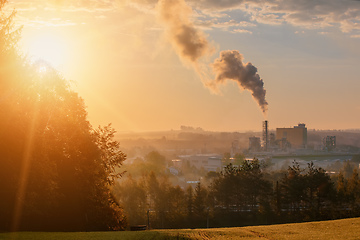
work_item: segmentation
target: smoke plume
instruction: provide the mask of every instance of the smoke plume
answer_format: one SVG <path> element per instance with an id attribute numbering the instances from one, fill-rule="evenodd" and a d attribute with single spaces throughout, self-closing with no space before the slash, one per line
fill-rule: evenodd
<path id="1" fill-rule="evenodd" d="M 229 50 L 220 52 L 220 57 L 216 59 L 212 65 L 213 70 L 216 75 L 215 80 L 209 83 L 208 86 L 214 89 L 217 89 L 218 84 L 224 84 L 228 80 L 232 80 L 236 81 L 239 87 L 243 89 L 247 90 L 251 92 L 253 97 L 256 101 L 260 107 L 264 114 L 266 114 L 267 110 L 268 103 L 265 98 L 266 92 L 264 88 L 264 83 L 257 72 L 257 68 L 249 62 L 247 63 L 243 63 L 243 56 L 236 50 Z"/>
<path id="2" fill-rule="evenodd" d="M 266 91 L 263 86 L 263 81 L 257 73 L 257 68 L 250 63 L 243 64 L 243 57 L 237 50 L 229 51 L 221 51 L 220 56 L 211 66 L 216 76 L 215 80 L 210 81 L 206 79 L 209 74 L 205 71 L 205 67 L 199 63 L 199 59 L 204 56 L 212 54 L 212 48 L 208 42 L 203 32 L 195 28 L 191 18 L 192 9 L 186 4 L 184 0 L 159 0 L 158 5 L 158 10 L 161 20 L 166 27 L 166 31 L 171 43 L 181 59 L 191 63 L 206 86 L 216 91 L 218 84 L 225 83 L 227 79 L 236 81 L 241 89 L 245 89 L 251 92 L 253 97 L 257 102 L 264 114 L 266 114 L 268 102 L 265 99 Z"/>
<path id="3" fill-rule="evenodd" d="M 159 0 L 158 5 L 158 9 L 160 18 L 164 24 L 167 28 L 168 37 L 174 48 L 182 60 L 186 60 L 195 65 L 198 63 L 199 58 L 210 53 L 211 49 L 207 40 L 203 32 L 196 29 L 190 18 L 192 12 L 191 8 L 187 6 L 184 0 Z"/>

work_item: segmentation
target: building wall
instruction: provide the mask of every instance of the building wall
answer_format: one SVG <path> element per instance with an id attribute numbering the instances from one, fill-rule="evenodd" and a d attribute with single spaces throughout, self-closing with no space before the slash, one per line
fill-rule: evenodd
<path id="1" fill-rule="evenodd" d="M 279 140 L 286 138 L 285 139 L 290 142 L 292 148 L 305 148 L 307 144 L 307 128 L 303 127 L 295 127 L 293 128 L 277 128 L 276 131 L 276 139 Z"/>
<path id="2" fill-rule="evenodd" d="M 182 155 L 178 157 L 183 161 L 188 161 L 192 167 L 193 166 L 194 166 L 199 169 L 203 168 L 208 171 L 214 171 L 221 170 L 222 162 L 222 158 L 220 155 L 214 154 L 200 154 L 196 155 Z"/>

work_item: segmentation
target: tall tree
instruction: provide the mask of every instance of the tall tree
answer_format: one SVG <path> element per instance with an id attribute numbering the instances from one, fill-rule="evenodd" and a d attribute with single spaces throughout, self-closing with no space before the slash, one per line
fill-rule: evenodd
<path id="1" fill-rule="evenodd" d="M 346 192 L 347 186 L 347 182 L 342 172 L 339 172 L 337 179 L 337 183 L 336 187 L 337 193 L 337 199 L 339 203 L 343 205 L 345 203 L 347 203 L 347 190 Z"/>
<path id="2" fill-rule="evenodd" d="M 87 114 L 83 100 L 70 88 L 69 84 L 59 73 L 44 62 L 30 63 L 18 56 L 14 48 L 18 32 L 11 30 L 13 14 L 0 20 L 0 120 L 0 157 L 0 190 L 2 198 L 0 202 L 0 230 L 100 230 L 121 229 L 124 225 L 124 219 L 120 208 L 110 192 L 110 187 L 114 179 L 119 176 L 118 170 L 126 156 L 120 151 L 118 143 L 113 140 L 114 130 L 109 126 L 93 130 L 87 119 Z M 0 8 L 4 6 L 6 0 L 0 0 Z"/>
<path id="3" fill-rule="evenodd" d="M 358 211 L 360 206 L 360 180 L 358 170 L 355 168 L 351 177 L 348 181 L 346 192 L 349 198 L 349 200 L 351 204 L 352 209 Z"/>
<path id="4" fill-rule="evenodd" d="M 220 205 L 228 211 L 241 211 L 249 208 L 254 211 L 259 204 L 264 200 L 271 191 L 271 187 L 269 182 L 263 178 L 263 176 L 258 159 L 254 159 L 253 161 L 243 161 L 242 164 L 237 167 L 231 164 L 227 165 L 218 177 L 214 178 L 211 187 L 212 195 L 215 199 L 215 205 Z"/>
<path id="5" fill-rule="evenodd" d="M 138 180 L 134 179 L 130 174 L 125 180 L 117 184 L 114 191 L 121 204 L 123 207 L 127 217 L 128 223 L 131 225 L 140 225 L 147 224 L 147 212 L 149 209 L 147 202 L 147 194 L 146 187 L 144 179 L 140 179 Z"/>
<path id="6" fill-rule="evenodd" d="M 304 169 L 301 169 L 299 165 L 296 161 L 294 161 L 293 166 L 289 166 L 286 174 L 282 180 L 281 182 L 282 196 L 282 203 L 287 205 L 287 209 L 298 212 L 302 206 L 305 196 L 305 191 L 306 187 L 304 184 L 304 178 L 302 172 L 303 174 Z"/>
<path id="7" fill-rule="evenodd" d="M 208 207 L 207 201 L 207 197 L 208 193 L 207 189 L 199 182 L 200 183 L 197 183 L 194 193 L 194 199 L 193 203 L 194 209 L 194 214 L 199 218 L 204 218 Z"/>
<path id="8" fill-rule="evenodd" d="M 305 200 L 308 205 L 309 211 L 313 219 L 318 219 L 321 213 L 321 211 L 324 205 L 328 205 L 332 202 L 332 198 L 335 194 L 334 186 L 329 176 L 324 169 L 315 167 L 312 161 L 310 164 L 309 162 L 306 171 L 304 184 L 306 187 L 306 195 Z"/>
<path id="9" fill-rule="evenodd" d="M 194 191 L 191 185 L 190 184 L 186 190 L 186 199 L 187 215 L 189 221 L 191 222 L 193 218 L 194 204 Z"/>

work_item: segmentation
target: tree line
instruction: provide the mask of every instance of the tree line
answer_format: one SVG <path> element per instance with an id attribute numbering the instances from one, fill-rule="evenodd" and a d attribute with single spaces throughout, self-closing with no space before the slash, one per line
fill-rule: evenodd
<path id="1" fill-rule="evenodd" d="M 13 18 L 16 13 L 6 16 L 1 12 L 0 27 L 0 209 L 0 231 L 36 230 L 47 231 L 61 231 L 114 230 L 123 229 L 126 224 L 126 220 L 118 203 L 111 192 L 110 187 L 119 176 L 118 169 L 127 156 L 119 150 L 119 143 L 113 140 L 115 130 L 110 126 L 93 128 L 87 119 L 87 114 L 83 100 L 71 88 L 69 82 L 47 63 L 39 61 L 35 63 L 31 63 L 17 52 L 16 44 L 20 36 L 20 29 L 13 29 Z M 0 11 L 8 1 L 0 0 Z"/>
<path id="2" fill-rule="evenodd" d="M 199 181 L 194 187 L 190 185 L 184 189 L 178 186 L 173 186 L 166 175 L 158 176 L 151 172 L 137 179 L 129 176 L 114 188 L 115 194 L 120 201 L 130 225 L 149 224 L 151 228 L 188 228 L 211 227 L 223 227 L 281 223 L 336 219 L 340 218 L 360 216 L 360 181 L 358 171 L 355 167 L 352 174 L 346 178 L 343 171 L 332 177 L 323 169 L 315 166 L 311 161 L 306 168 L 301 168 L 296 161 L 283 172 L 269 172 L 259 160 L 255 159 L 251 161 L 244 161 L 238 165 L 229 164 L 219 173 L 212 172 L 207 175 L 207 181 Z"/>

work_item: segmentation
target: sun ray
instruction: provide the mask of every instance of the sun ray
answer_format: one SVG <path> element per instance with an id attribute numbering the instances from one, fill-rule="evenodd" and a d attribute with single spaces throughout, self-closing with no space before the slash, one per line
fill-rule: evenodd
<path id="1" fill-rule="evenodd" d="M 31 159 L 33 150 L 34 142 L 34 137 L 38 116 L 39 114 L 37 105 L 35 105 L 33 115 L 29 124 L 29 127 L 26 139 L 21 167 L 20 174 L 19 184 L 17 189 L 14 212 L 11 228 L 12 231 L 18 231 L 21 220 L 22 212 L 26 190 L 28 182 L 29 172 L 31 164 Z"/>

